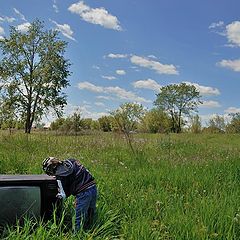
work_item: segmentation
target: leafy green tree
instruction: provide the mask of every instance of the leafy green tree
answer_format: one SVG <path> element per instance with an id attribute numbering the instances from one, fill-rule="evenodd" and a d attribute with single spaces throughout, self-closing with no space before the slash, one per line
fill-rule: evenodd
<path id="1" fill-rule="evenodd" d="M 81 118 L 81 123 L 80 124 L 82 129 L 86 130 L 90 130 L 92 125 L 92 120 L 93 122 L 92 118 L 83 118 L 82 120 Z"/>
<path id="2" fill-rule="evenodd" d="M 36 20 L 31 24 L 26 33 L 21 32 L 14 27 L 10 27 L 10 34 L 8 38 L 7 37 L 0 40 L 0 48 L 2 51 L 2 58 L 0 61 L 0 76 L 2 88 L 2 95 L 6 101 L 10 101 L 15 110 L 25 121 L 25 132 L 30 134 L 33 122 L 37 119 L 41 119 L 42 115 L 46 113 L 52 108 L 58 116 L 62 113 L 63 108 L 66 103 L 66 96 L 61 90 L 69 85 L 67 78 L 70 74 L 69 69 L 69 61 L 64 58 L 64 55 L 67 43 L 59 39 L 57 30 L 44 30 L 43 22 Z"/>
<path id="3" fill-rule="evenodd" d="M 204 132 L 213 133 L 224 133 L 225 131 L 226 125 L 224 117 L 219 115 L 218 115 L 211 117 L 207 124 L 208 125 L 207 129 L 204 129 Z"/>
<path id="4" fill-rule="evenodd" d="M 98 119 L 100 129 L 105 132 L 109 132 L 112 131 L 112 117 L 110 116 L 103 116 Z"/>
<path id="5" fill-rule="evenodd" d="M 69 120 L 70 129 L 75 132 L 77 132 L 81 131 L 82 127 L 81 124 L 82 120 L 81 115 L 79 111 L 76 111 L 76 113 L 75 111 L 71 117 L 69 117 L 68 122 Z"/>
<path id="6" fill-rule="evenodd" d="M 168 132 L 170 128 L 171 124 L 171 120 L 169 117 L 167 113 L 161 110 L 157 109 L 154 108 L 147 112 L 146 113 L 143 118 L 141 122 L 140 127 L 143 131 L 153 133 L 161 133 Z"/>
<path id="7" fill-rule="evenodd" d="M 185 115 L 189 116 L 191 112 L 197 111 L 197 106 L 201 103 L 200 98 L 200 94 L 199 92 L 194 85 L 189 85 L 185 83 L 180 83 L 182 84 L 173 84 L 165 86 L 160 88 L 160 93 L 157 94 L 157 98 L 154 103 L 157 108 L 163 111 L 165 111 L 170 115 L 171 119 L 171 131 L 177 133 L 181 132 L 183 121 L 182 117 Z"/>
<path id="8" fill-rule="evenodd" d="M 191 117 L 190 124 L 190 131 L 193 133 L 200 133 L 202 129 L 201 119 L 200 118 L 198 114 L 196 115 Z"/>
<path id="9" fill-rule="evenodd" d="M 59 118 L 55 120 L 56 121 L 51 122 L 50 127 L 51 130 L 59 130 L 61 126 L 63 126 L 64 123 L 66 119 L 62 117 Z"/>
<path id="10" fill-rule="evenodd" d="M 1 129 L 9 129 L 10 133 L 12 128 L 15 128 L 15 125 L 18 119 L 18 117 L 15 113 L 15 106 L 13 97 L 11 93 L 11 89 L 9 89 L 9 98 L 5 98 L 4 96 L 1 96 L 0 105 L 0 115 Z"/>
<path id="11" fill-rule="evenodd" d="M 133 153 L 135 153 L 132 143 L 131 134 L 133 132 L 136 130 L 138 125 L 145 113 L 145 111 L 142 105 L 135 103 L 128 102 L 128 103 L 121 104 L 119 108 L 112 112 L 111 113 L 117 126 L 119 131 L 123 133 Z"/>
<path id="12" fill-rule="evenodd" d="M 98 120 L 92 120 L 91 125 L 91 130 L 100 130 L 100 125 Z"/>
<path id="13" fill-rule="evenodd" d="M 230 115 L 232 118 L 229 124 L 227 124 L 226 128 L 226 132 L 229 133 L 240 133 L 240 113 L 235 113 Z"/>

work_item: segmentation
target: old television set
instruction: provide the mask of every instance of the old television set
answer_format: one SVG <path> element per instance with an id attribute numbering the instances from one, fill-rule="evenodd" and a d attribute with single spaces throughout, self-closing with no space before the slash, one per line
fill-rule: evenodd
<path id="1" fill-rule="evenodd" d="M 58 191 L 57 188 L 57 182 L 54 178 L 47 175 L 0 175 L 0 229 L 4 228 L 4 226 L 9 225 L 15 225 L 17 220 L 21 223 L 26 217 L 34 217 L 34 218 L 47 220 L 51 218 L 55 207 L 60 204 L 59 200 L 56 197 Z"/>

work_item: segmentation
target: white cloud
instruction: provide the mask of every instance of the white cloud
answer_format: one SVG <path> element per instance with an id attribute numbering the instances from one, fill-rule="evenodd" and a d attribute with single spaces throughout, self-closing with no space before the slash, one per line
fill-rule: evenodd
<path id="1" fill-rule="evenodd" d="M 66 107 L 64 113 L 65 116 L 68 116 L 73 114 L 76 110 L 80 112 L 81 116 L 84 118 L 91 118 L 95 120 L 103 116 L 108 115 L 110 114 L 106 112 L 100 112 L 90 111 L 89 108 L 91 108 L 87 105 L 73 105 L 69 103 Z"/>
<path id="2" fill-rule="evenodd" d="M 16 20 L 16 19 L 12 17 L 3 16 L 1 17 L 0 15 L 0 21 L 2 22 L 6 22 L 11 23 Z"/>
<path id="3" fill-rule="evenodd" d="M 229 108 L 223 111 L 228 114 L 240 113 L 240 108 L 233 107 L 229 107 Z"/>
<path id="4" fill-rule="evenodd" d="M 87 82 L 81 82 L 77 85 L 79 89 L 83 89 L 98 93 L 105 93 L 116 96 L 118 98 L 130 101 L 143 102 L 152 102 L 149 100 L 145 100 L 147 99 L 138 96 L 134 93 L 126 90 L 117 86 L 113 87 L 112 86 L 108 87 L 105 87 L 97 86 L 91 83 Z"/>
<path id="5" fill-rule="evenodd" d="M 186 82 L 185 83 L 189 85 L 194 85 L 196 88 L 200 93 L 200 95 L 205 96 L 212 96 L 216 95 L 214 96 L 220 95 L 220 91 L 216 88 L 211 87 L 207 86 L 203 86 L 196 83 Z"/>
<path id="6" fill-rule="evenodd" d="M 76 40 L 73 36 L 72 38 L 73 32 L 74 31 L 72 31 L 70 26 L 67 24 L 62 24 L 62 25 L 57 23 L 57 22 L 52 20 L 50 21 L 56 25 L 56 29 L 61 32 L 64 36 L 72 40 L 76 41 Z"/>
<path id="7" fill-rule="evenodd" d="M 240 72 L 240 59 L 236 59 L 238 60 L 223 60 L 217 63 L 217 66 L 228 68 L 236 72 Z"/>
<path id="8" fill-rule="evenodd" d="M 203 101 L 203 102 L 200 106 L 200 107 L 207 108 L 217 108 L 222 106 L 218 103 L 220 102 L 209 100 L 211 101 Z"/>
<path id="9" fill-rule="evenodd" d="M 135 82 L 132 83 L 135 88 L 139 88 L 148 89 L 158 92 L 160 91 L 161 85 L 158 84 L 155 80 L 151 79 L 146 79 L 148 80 L 139 80 Z"/>
<path id="10" fill-rule="evenodd" d="M 58 13 L 59 11 L 57 4 L 57 0 L 53 0 L 53 5 L 52 5 L 55 12 Z"/>
<path id="11" fill-rule="evenodd" d="M 77 3 L 75 3 L 71 5 L 70 6 L 68 9 L 70 12 L 78 14 L 84 21 L 94 24 L 100 25 L 106 28 L 113 29 L 118 31 L 122 30 L 122 29 L 118 20 L 116 16 L 111 15 L 105 8 L 92 8 L 85 4 L 84 1 L 80 1 Z"/>
<path id="12" fill-rule="evenodd" d="M 19 19 L 23 19 L 22 20 L 27 22 L 26 18 L 25 17 L 18 9 L 14 8 L 13 7 L 14 12 L 21 18 Z"/>
<path id="13" fill-rule="evenodd" d="M 115 87 L 107 87 L 106 86 L 105 91 L 110 94 L 114 94 L 121 99 L 133 101 L 140 102 L 152 102 L 150 101 L 138 96 L 134 93 L 130 91 L 128 91 L 124 89 L 117 86 Z"/>
<path id="14" fill-rule="evenodd" d="M 31 25 L 29 22 L 27 22 L 22 24 L 21 24 L 17 26 L 16 27 L 17 30 L 21 32 L 26 33 Z"/>
<path id="15" fill-rule="evenodd" d="M 104 92 L 104 88 L 100 86 L 97 86 L 89 82 L 84 81 L 86 82 L 80 82 L 78 85 L 78 87 L 79 89 L 83 89 L 98 93 Z"/>
<path id="16" fill-rule="evenodd" d="M 97 106 L 101 107 L 105 106 L 105 104 L 101 102 L 95 102 L 94 104 Z"/>
<path id="17" fill-rule="evenodd" d="M 126 74 L 125 70 L 116 70 L 116 74 L 121 75 L 125 75 Z"/>
<path id="18" fill-rule="evenodd" d="M 136 65 L 147 68 L 154 70 L 159 74 L 175 74 L 175 75 L 179 74 L 175 66 L 171 64 L 169 65 L 160 63 L 160 62 L 149 59 L 145 57 L 141 57 L 139 56 L 133 55 L 130 59 L 131 62 Z"/>
<path id="19" fill-rule="evenodd" d="M 228 40 L 228 42 L 239 47 L 240 47 L 240 21 L 236 21 L 226 26 L 226 33 Z"/>
<path id="20" fill-rule="evenodd" d="M 107 57 L 115 59 L 118 58 L 127 58 L 128 55 L 126 54 L 115 54 L 111 53 L 107 55 Z"/>
<path id="21" fill-rule="evenodd" d="M 113 76 L 103 76 L 105 75 L 101 76 L 103 79 L 111 80 L 115 80 L 117 78 Z"/>
<path id="22" fill-rule="evenodd" d="M 156 59 L 158 58 L 154 55 L 148 55 L 148 58 Z"/>
<path id="23" fill-rule="evenodd" d="M 108 100 L 112 99 L 111 98 L 110 96 L 103 96 L 99 95 L 101 96 L 96 96 L 97 99 Z"/>
<path id="24" fill-rule="evenodd" d="M 222 27 L 224 26 L 224 22 L 222 21 L 217 22 L 215 24 L 215 22 L 210 24 L 209 29 L 213 29 L 217 28 Z"/>

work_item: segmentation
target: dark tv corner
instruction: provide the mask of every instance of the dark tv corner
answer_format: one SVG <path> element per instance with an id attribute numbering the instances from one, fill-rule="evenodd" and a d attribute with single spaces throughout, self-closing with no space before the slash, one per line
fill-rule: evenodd
<path id="1" fill-rule="evenodd" d="M 16 223 L 16 219 L 20 220 L 27 215 L 28 216 L 33 216 L 39 219 L 40 218 L 47 220 L 51 219 L 53 213 L 54 207 L 60 206 L 62 204 L 57 200 L 56 196 L 58 192 L 57 186 L 57 182 L 55 178 L 44 174 L 38 175 L 0 175 L 0 226 L 9 225 L 13 225 Z"/>

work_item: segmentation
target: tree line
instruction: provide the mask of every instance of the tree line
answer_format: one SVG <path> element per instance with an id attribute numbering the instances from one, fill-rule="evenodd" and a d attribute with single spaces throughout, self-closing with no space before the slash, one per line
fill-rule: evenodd
<path id="1" fill-rule="evenodd" d="M 0 40 L 1 59 L 0 60 L 0 125 L 1 129 L 9 128 L 24 129 L 26 133 L 30 133 L 33 126 L 44 127 L 39 124 L 44 115 L 48 115 L 54 113 L 57 118 L 51 125 L 51 129 L 66 132 L 77 132 L 85 130 L 119 131 L 125 134 L 127 140 L 130 133 L 136 131 L 140 132 L 163 133 L 167 132 L 180 133 L 187 130 L 197 133 L 202 132 L 240 132 L 240 114 L 232 115 L 232 119 L 230 123 L 226 124 L 221 116 L 217 116 L 209 121 L 209 126 L 202 128 L 200 119 L 197 113 L 198 106 L 202 103 L 200 93 L 195 86 L 184 83 L 176 84 L 171 84 L 160 88 L 155 100 L 153 109 L 147 110 L 140 104 L 128 102 L 121 105 L 115 110 L 108 115 L 102 117 L 97 120 L 86 118 L 82 118 L 81 113 L 76 112 L 71 116 L 63 118 L 63 110 L 67 103 L 67 97 L 63 90 L 70 85 L 68 78 L 71 74 L 69 70 L 70 66 L 70 61 L 64 57 L 67 45 L 65 41 L 60 40 L 58 31 L 54 30 L 45 30 L 43 21 L 35 20 L 29 27 L 27 32 L 21 32 L 15 26 L 10 27 L 9 37 L 5 37 Z M 186 118 L 190 118 L 189 126 L 186 128 Z"/>

